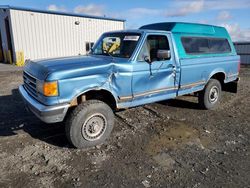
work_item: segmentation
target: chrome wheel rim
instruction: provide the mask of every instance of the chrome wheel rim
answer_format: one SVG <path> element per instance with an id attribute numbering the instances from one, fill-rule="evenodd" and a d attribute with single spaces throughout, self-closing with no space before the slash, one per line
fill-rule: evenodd
<path id="1" fill-rule="evenodd" d="M 100 139 L 100 137 L 102 137 L 107 127 L 107 121 L 105 117 L 101 114 L 100 113 L 96 113 L 87 118 L 82 127 L 82 135 L 86 140 L 90 141 L 94 141 Z"/>
<path id="2" fill-rule="evenodd" d="M 210 103 L 216 103 L 218 101 L 219 95 L 219 90 L 217 86 L 213 86 L 210 91 L 209 94 L 209 99 Z"/>

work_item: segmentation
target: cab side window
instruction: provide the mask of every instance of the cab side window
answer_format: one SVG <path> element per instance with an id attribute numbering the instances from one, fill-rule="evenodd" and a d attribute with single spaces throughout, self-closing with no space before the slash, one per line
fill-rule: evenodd
<path id="1" fill-rule="evenodd" d="M 141 52 L 140 52 L 137 60 L 140 61 L 144 61 L 145 57 L 149 57 L 152 62 L 155 61 L 161 61 L 161 60 L 157 58 L 157 54 L 158 50 L 170 50 L 169 45 L 169 43 L 167 37 L 162 35 L 149 35 L 144 43 L 143 48 L 142 46 Z"/>

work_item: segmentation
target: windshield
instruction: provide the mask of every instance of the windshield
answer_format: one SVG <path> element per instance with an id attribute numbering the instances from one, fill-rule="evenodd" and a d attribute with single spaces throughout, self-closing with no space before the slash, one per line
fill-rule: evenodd
<path id="1" fill-rule="evenodd" d="M 105 34 L 99 39 L 97 43 L 93 48 L 91 54 L 96 55 L 107 55 L 115 57 L 126 58 L 130 58 L 132 55 L 135 49 L 141 35 L 137 33 L 108 33 L 110 34 Z"/>

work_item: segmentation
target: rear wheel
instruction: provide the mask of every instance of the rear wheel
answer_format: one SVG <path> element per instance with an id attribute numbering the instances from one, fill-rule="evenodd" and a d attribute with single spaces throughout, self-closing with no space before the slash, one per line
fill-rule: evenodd
<path id="1" fill-rule="evenodd" d="M 114 122 L 114 115 L 112 109 L 108 105 L 101 101 L 95 100 L 89 100 L 77 106 L 75 110 L 71 112 L 71 113 L 66 122 L 65 129 L 66 127 L 66 135 L 71 144 L 77 148 L 85 148 L 97 145 L 105 141 L 110 135 L 113 128 Z"/>
<path id="2" fill-rule="evenodd" d="M 221 98 L 222 91 L 220 82 L 218 80 L 214 79 L 210 79 L 206 86 L 205 87 L 203 91 L 199 92 L 198 98 L 200 106 L 205 109 L 212 109 L 216 107 L 218 105 Z"/>

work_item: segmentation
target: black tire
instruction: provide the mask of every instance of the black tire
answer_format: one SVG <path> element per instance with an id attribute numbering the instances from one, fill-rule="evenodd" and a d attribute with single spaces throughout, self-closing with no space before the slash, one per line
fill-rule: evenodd
<path id="1" fill-rule="evenodd" d="M 74 147 L 79 148 L 86 148 L 94 146 L 104 142 L 110 135 L 112 131 L 114 123 L 114 115 L 112 109 L 105 103 L 101 101 L 95 100 L 90 100 L 81 104 L 74 109 L 71 113 L 66 121 L 65 128 L 67 137 L 69 141 Z M 98 131 L 94 130 L 97 129 Z"/>
<path id="2" fill-rule="evenodd" d="M 201 108 L 206 109 L 213 109 L 219 104 L 221 97 L 222 93 L 221 84 L 218 80 L 214 79 L 210 79 L 206 86 L 205 87 L 203 91 L 199 92 L 198 99 L 199 103 L 201 107 Z"/>

